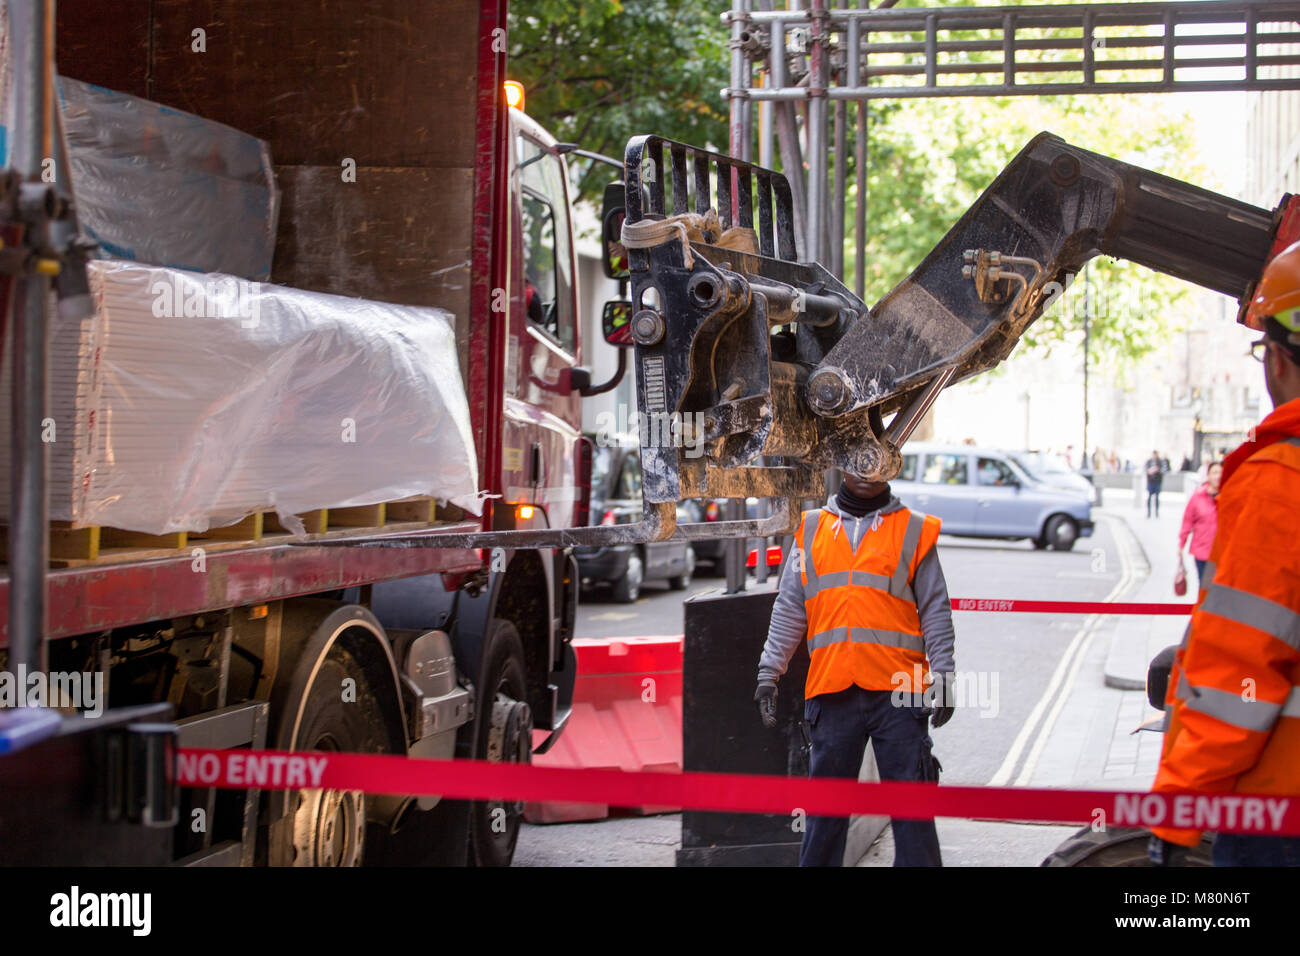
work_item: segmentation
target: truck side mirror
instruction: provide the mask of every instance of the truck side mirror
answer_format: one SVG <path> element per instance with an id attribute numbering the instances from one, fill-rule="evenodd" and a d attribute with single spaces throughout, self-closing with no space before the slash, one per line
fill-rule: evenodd
<path id="1" fill-rule="evenodd" d="M 633 310 L 632 303 L 626 300 L 609 300 L 604 303 L 602 318 L 602 327 L 605 341 L 611 345 L 621 348 L 627 348 L 634 345 L 630 322 Z"/>
<path id="2" fill-rule="evenodd" d="M 616 280 L 625 280 L 631 277 L 627 251 L 621 242 L 621 231 L 625 216 L 625 190 L 623 182 L 616 182 L 608 185 L 605 189 L 602 206 L 602 244 L 603 248 L 602 267 L 607 277 Z"/>

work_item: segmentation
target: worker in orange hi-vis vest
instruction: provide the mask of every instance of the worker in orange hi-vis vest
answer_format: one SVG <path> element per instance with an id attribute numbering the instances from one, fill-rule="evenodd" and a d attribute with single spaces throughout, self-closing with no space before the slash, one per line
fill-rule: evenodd
<path id="1" fill-rule="evenodd" d="M 1296 538 L 1296 505 L 1300 498 L 1300 243 L 1285 248 L 1266 268 L 1248 312 L 1247 325 L 1265 333 L 1251 351 L 1264 365 L 1265 384 L 1276 409 L 1256 428 L 1254 435 L 1226 459 L 1218 501 L 1218 530 L 1191 622 L 1171 671 L 1166 706 L 1170 718 L 1155 789 L 1272 794 L 1300 797 L 1300 550 Z M 1300 837 L 1218 833 L 1212 851 L 1214 865 L 1300 866 Z M 1156 865 L 1178 865 L 1214 824 L 1202 811 L 1173 818 L 1169 828 L 1154 828 L 1149 850 Z"/>
<path id="2" fill-rule="evenodd" d="M 906 509 L 885 484 L 846 475 L 838 494 L 821 510 L 805 512 L 780 585 L 759 667 L 756 697 L 763 725 L 774 728 L 777 682 L 800 643 L 807 639 L 811 659 L 804 690 L 804 718 L 811 741 L 811 777 L 857 778 L 870 739 L 881 780 L 937 782 L 940 765 L 933 755 L 928 726 L 939 727 L 953 716 L 954 664 L 951 607 L 936 547 L 940 520 Z M 849 821 L 841 817 L 808 817 L 802 838 L 800 866 L 842 866 Z M 942 866 L 935 821 L 894 819 L 895 866 Z"/>

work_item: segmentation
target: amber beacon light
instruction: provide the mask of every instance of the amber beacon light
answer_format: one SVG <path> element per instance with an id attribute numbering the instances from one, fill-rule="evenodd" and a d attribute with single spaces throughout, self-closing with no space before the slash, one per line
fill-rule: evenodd
<path id="1" fill-rule="evenodd" d="M 504 84 L 504 90 L 506 101 L 508 106 L 523 110 L 525 105 L 525 93 L 523 85 L 516 81 L 506 81 Z"/>

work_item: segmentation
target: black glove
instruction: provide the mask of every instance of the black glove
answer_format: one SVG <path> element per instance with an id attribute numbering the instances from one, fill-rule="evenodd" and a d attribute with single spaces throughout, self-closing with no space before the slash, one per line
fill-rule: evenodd
<path id="1" fill-rule="evenodd" d="M 948 722 L 955 713 L 955 675 L 951 673 L 943 673 L 935 676 L 935 682 L 932 689 L 934 696 L 934 711 L 931 722 L 933 728 L 939 728 Z"/>
<path id="2" fill-rule="evenodd" d="M 764 726 L 769 729 L 774 728 L 777 724 L 775 708 L 777 692 L 776 684 L 768 683 L 759 683 L 753 699 L 757 702 L 761 720 Z"/>
<path id="3" fill-rule="evenodd" d="M 1148 856 L 1153 866 L 1162 867 L 1175 867 L 1186 866 L 1190 848 L 1163 839 L 1153 834 L 1148 841 Z"/>

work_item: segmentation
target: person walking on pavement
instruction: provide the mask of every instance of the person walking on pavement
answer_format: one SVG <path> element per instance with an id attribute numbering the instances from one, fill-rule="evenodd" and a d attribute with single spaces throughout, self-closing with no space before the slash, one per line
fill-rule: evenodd
<path id="1" fill-rule="evenodd" d="M 1245 442 L 1225 460 L 1217 504 L 1219 528 L 1204 575 L 1201 596 L 1170 673 L 1165 707 L 1170 716 L 1154 790 L 1293 795 L 1300 793 L 1300 556 L 1295 529 L 1296 502 L 1300 499 L 1300 242 L 1285 249 L 1266 266 L 1248 311 L 1246 324 L 1265 333 L 1250 351 L 1264 363 L 1265 384 L 1275 407 Z M 1300 837 L 1218 833 L 1211 852 L 1215 865 L 1300 866 Z M 1148 852 L 1156 865 L 1178 865 L 1202 838 L 1199 829 L 1154 828 Z"/>
<path id="2" fill-rule="evenodd" d="M 1182 563 L 1182 553 L 1191 537 L 1191 552 L 1196 564 L 1199 582 L 1203 585 L 1205 568 L 1208 562 L 1217 527 L 1217 514 L 1216 499 L 1219 491 L 1223 468 L 1222 463 L 1212 461 L 1207 470 L 1207 480 L 1194 491 L 1186 504 L 1180 529 L 1178 546 L 1180 567 Z"/>
<path id="3" fill-rule="evenodd" d="M 802 640 L 808 640 L 810 663 L 804 690 L 804 717 L 811 741 L 810 777 L 857 778 L 870 739 L 882 780 L 937 782 L 940 766 L 933 755 L 928 726 L 940 727 L 953 716 L 954 640 L 950 602 L 936 548 L 940 520 L 905 508 L 886 483 L 846 475 L 838 493 L 823 509 L 805 512 L 797 533 L 796 548 L 782 576 L 759 666 L 755 697 L 764 726 L 774 727 L 777 683 Z M 839 817 L 809 817 L 801 845 L 800 866 L 842 866 L 849 821 Z M 934 820 L 894 820 L 895 866 L 942 866 Z"/>
<path id="4" fill-rule="evenodd" d="M 1159 513 L 1159 496 L 1162 486 L 1165 467 L 1158 451 L 1153 451 L 1152 456 L 1146 463 L 1144 468 L 1146 477 L 1147 493 L 1146 506 L 1147 518 L 1151 518 L 1154 504 L 1154 514 L 1158 519 Z"/>

